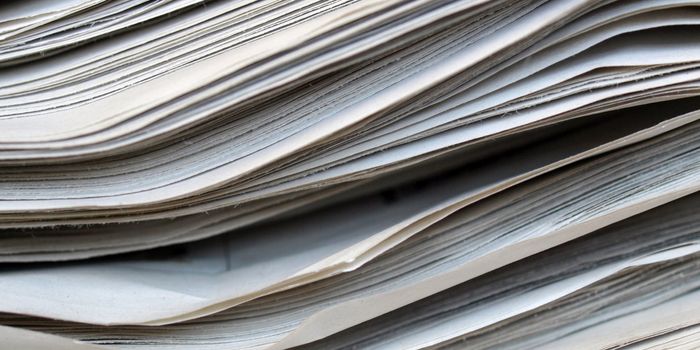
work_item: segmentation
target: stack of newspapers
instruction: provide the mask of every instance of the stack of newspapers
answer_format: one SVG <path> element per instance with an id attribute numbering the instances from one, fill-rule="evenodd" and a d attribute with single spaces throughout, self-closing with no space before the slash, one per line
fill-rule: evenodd
<path id="1" fill-rule="evenodd" d="M 8 0 L 0 3 L 0 350 L 127 349 L 131 350 L 336 349 L 700 349 L 700 191 L 700 128 L 700 0 Z"/>

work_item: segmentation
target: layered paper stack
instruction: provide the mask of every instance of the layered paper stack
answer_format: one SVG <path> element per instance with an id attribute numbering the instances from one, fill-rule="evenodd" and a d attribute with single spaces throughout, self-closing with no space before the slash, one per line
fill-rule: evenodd
<path id="1" fill-rule="evenodd" d="M 700 112 L 700 0 L 219 0 L 27 0 L 0 3 L 0 349 L 420 349 L 424 348 L 487 349 L 694 349 L 700 347 L 700 193 Z"/>

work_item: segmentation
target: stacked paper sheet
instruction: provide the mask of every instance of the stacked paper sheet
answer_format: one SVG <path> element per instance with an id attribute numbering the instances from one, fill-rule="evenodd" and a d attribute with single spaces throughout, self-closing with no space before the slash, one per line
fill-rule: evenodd
<path id="1" fill-rule="evenodd" d="M 700 0 L 328 0 L 204 0 L 36 0 L 0 3 L 0 349 L 262 349 L 583 348 L 694 349 L 700 341 L 700 177 Z"/>

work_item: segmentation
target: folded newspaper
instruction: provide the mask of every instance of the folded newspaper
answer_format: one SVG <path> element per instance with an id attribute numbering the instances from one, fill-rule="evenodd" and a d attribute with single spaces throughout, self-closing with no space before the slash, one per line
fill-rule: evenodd
<path id="1" fill-rule="evenodd" d="M 700 349 L 700 0 L 31 0 L 0 2 L 0 349 L 206 349 Z"/>

